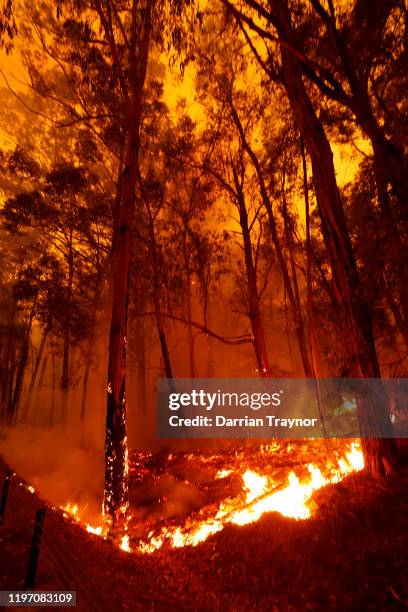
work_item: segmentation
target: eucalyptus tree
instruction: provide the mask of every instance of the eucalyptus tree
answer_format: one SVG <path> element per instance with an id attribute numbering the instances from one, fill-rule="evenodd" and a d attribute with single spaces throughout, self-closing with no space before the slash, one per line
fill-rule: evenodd
<path id="1" fill-rule="evenodd" d="M 101 275 L 101 261 L 106 251 L 106 238 L 98 234 L 98 221 L 104 210 L 109 204 L 103 200 L 95 187 L 94 180 L 83 169 L 65 165 L 39 175 L 35 189 L 19 192 L 6 199 L 2 213 L 5 227 L 13 234 L 30 233 L 38 237 L 43 246 L 44 256 L 48 251 L 60 260 L 63 275 L 54 287 L 49 287 L 48 296 L 49 308 L 54 310 L 52 329 L 63 339 L 61 383 L 60 384 L 63 396 L 63 418 L 65 419 L 67 393 L 70 385 L 71 361 L 71 347 L 75 339 L 78 343 L 84 335 L 84 328 L 88 319 L 86 302 L 93 299 L 84 294 L 83 287 L 90 285 L 83 280 L 94 267 L 94 259 L 98 260 L 97 274 Z M 37 276 L 41 278 L 39 267 Z M 51 326 L 46 324 L 45 329 Z"/>
<path id="2" fill-rule="evenodd" d="M 244 44 L 231 27 L 224 28 L 212 20 L 210 15 L 203 23 L 206 31 L 197 42 L 196 58 L 199 66 L 198 85 L 201 100 L 207 100 L 207 105 L 210 109 L 217 108 L 218 116 L 215 120 L 215 131 L 221 139 L 223 132 L 229 131 L 231 139 L 239 142 L 244 156 L 249 162 L 261 208 L 264 210 L 272 244 L 282 276 L 284 289 L 288 299 L 303 369 L 306 376 L 312 376 L 305 323 L 302 311 L 293 245 L 293 239 L 288 240 L 289 234 L 289 219 L 286 189 L 277 189 L 276 183 L 281 180 L 276 169 L 280 168 L 282 176 L 289 174 L 288 159 L 282 163 L 284 156 L 284 150 L 267 150 L 267 145 L 278 139 L 279 132 L 292 132 L 293 128 L 284 105 L 277 94 L 272 101 L 261 96 L 260 90 L 261 82 L 251 63 L 251 56 L 245 52 Z M 222 35 L 214 36 L 222 27 Z M 272 123 L 276 124 L 275 130 L 269 129 Z M 217 149 L 217 155 L 222 158 L 223 153 Z M 285 253 L 285 242 L 288 248 L 289 256 Z M 285 231 L 281 232 L 280 224 L 284 226 Z"/>
<path id="3" fill-rule="evenodd" d="M 380 378 L 380 369 L 373 335 L 371 315 L 358 270 L 346 221 L 340 192 L 338 188 L 330 143 L 303 77 L 304 60 L 298 51 L 298 42 L 302 34 L 301 24 L 297 21 L 295 6 L 287 0 L 275 0 L 267 6 L 248 0 L 242 10 L 228 0 L 221 0 L 227 10 L 233 17 L 245 41 L 271 84 L 280 83 L 286 93 L 296 122 L 301 132 L 310 155 L 317 203 L 323 236 L 331 269 L 333 290 L 345 343 L 352 365 L 352 372 L 356 377 Z M 391 439 L 391 423 L 385 400 L 375 403 L 366 398 L 359 401 L 358 408 L 359 421 L 362 432 L 362 445 L 367 470 L 374 476 L 389 474 L 396 469 L 398 462 L 395 440 Z M 267 52 L 260 51 L 256 39 L 259 35 Z M 260 16 L 261 24 L 256 23 L 255 12 Z"/>

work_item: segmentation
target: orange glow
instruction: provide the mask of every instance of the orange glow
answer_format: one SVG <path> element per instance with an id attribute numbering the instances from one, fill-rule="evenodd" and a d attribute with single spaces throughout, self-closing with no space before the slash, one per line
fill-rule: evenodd
<path id="1" fill-rule="evenodd" d="M 147 541 L 139 544 L 138 550 L 143 553 L 152 553 L 166 543 L 172 547 L 195 546 L 217 532 L 222 530 L 227 524 L 245 525 L 256 521 L 264 514 L 268 512 L 277 512 L 287 517 L 298 520 L 310 519 L 311 511 L 308 504 L 313 492 L 329 484 L 337 483 L 350 473 L 363 469 L 364 465 L 362 451 L 354 441 L 344 457 L 338 461 L 338 467 L 331 470 L 328 476 L 324 477 L 319 467 L 312 464 L 307 465 L 311 477 L 302 483 L 293 471 L 289 474 L 287 484 L 284 488 L 271 481 L 269 477 L 247 469 L 242 475 L 244 498 L 241 494 L 235 498 L 224 500 L 219 506 L 214 516 L 202 521 L 190 523 L 183 528 L 178 526 L 170 529 L 164 528 L 159 535 L 155 535 L 151 532 Z"/>
<path id="2" fill-rule="evenodd" d="M 280 483 L 274 482 L 269 476 L 250 469 L 244 469 L 239 474 L 230 469 L 219 469 L 215 479 L 221 479 L 234 474 L 242 478 L 242 490 L 236 497 L 224 499 L 210 516 L 203 520 L 189 518 L 182 526 L 163 527 L 159 533 L 150 530 L 145 541 L 141 541 L 136 548 L 131 548 L 129 534 L 124 534 L 116 543 L 119 548 L 127 553 L 136 552 L 150 554 L 161 548 L 165 544 L 173 548 L 188 546 L 196 546 L 221 530 L 228 524 L 245 525 L 258 521 L 265 513 L 274 512 L 295 520 L 305 520 L 310 518 L 312 514 L 309 504 L 312 494 L 317 490 L 327 485 L 338 483 L 345 477 L 364 468 L 363 454 L 358 443 L 354 441 L 348 448 L 343 457 L 337 460 L 337 467 L 326 465 L 325 476 L 319 467 L 311 463 L 306 466 L 310 476 L 301 481 L 293 471 L 289 473 L 286 482 Z M 89 533 L 106 538 L 109 528 L 109 522 L 102 517 L 98 517 L 100 524 L 92 525 L 81 520 L 81 514 L 78 504 L 68 502 L 63 509 L 65 517 L 69 516 L 76 522 L 82 524 Z"/>

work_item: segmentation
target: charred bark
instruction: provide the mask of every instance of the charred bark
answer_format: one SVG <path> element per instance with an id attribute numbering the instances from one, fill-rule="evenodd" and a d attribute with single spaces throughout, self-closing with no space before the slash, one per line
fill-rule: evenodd
<path id="1" fill-rule="evenodd" d="M 138 25 L 132 13 L 131 38 L 128 56 L 129 62 L 128 70 L 129 82 L 123 93 L 126 105 L 126 141 L 124 153 L 124 166 L 122 174 L 120 202 L 111 268 L 112 286 L 112 305 L 109 346 L 105 451 L 105 484 L 103 508 L 105 515 L 109 517 L 113 525 L 125 515 L 128 503 L 128 453 L 126 423 L 126 348 L 130 271 L 131 265 L 132 231 L 135 208 L 135 194 L 138 172 L 138 160 L 140 144 L 140 128 L 142 99 L 146 74 L 151 25 L 152 2 L 148 0 L 142 11 L 142 23 L 141 32 L 137 31 Z M 106 22 L 106 16 L 99 4 L 99 12 L 108 40 L 112 40 L 110 27 Z M 116 56 L 115 42 L 111 42 L 113 52 Z M 132 11 L 135 13 L 135 3 Z"/>

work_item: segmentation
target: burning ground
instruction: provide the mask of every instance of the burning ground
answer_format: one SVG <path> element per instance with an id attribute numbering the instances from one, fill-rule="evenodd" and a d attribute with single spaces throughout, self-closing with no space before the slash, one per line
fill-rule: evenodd
<path id="1" fill-rule="evenodd" d="M 88 533 L 66 512 L 51 507 L 48 512 L 38 579 L 38 588 L 58 588 L 61 582 L 78 590 L 83 610 L 91 609 L 88 596 L 95 594 L 96 609 L 135 609 L 263 609 L 400 609 L 408 597 L 406 519 L 408 508 L 405 476 L 376 485 L 358 470 L 358 448 L 336 444 L 324 445 L 320 442 L 306 445 L 298 443 L 265 446 L 256 452 L 250 448 L 231 448 L 215 453 L 132 453 L 130 462 L 131 488 L 130 517 L 123 547 L 132 549 L 132 554 L 121 551 L 108 540 Z M 14 484 L 6 525 L 1 528 L 3 588 L 15 587 L 23 578 L 33 512 L 40 504 L 35 493 Z M 270 506 L 262 513 L 257 505 L 270 499 L 271 488 L 275 488 L 275 506 L 277 493 L 297 490 L 314 482 L 317 490 L 297 498 L 296 503 L 281 495 L 279 508 Z M 221 528 L 205 534 L 202 542 L 193 540 L 199 529 L 222 522 Z M 351 472 L 335 485 L 323 486 L 322 480 L 333 481 L 341 469 Z M 70 509 L 79 519 L 83 509 L 72 500 Z M 55 545 L 63 553 L 65 569 L 61 569 L 61 558 L 55 558 Z"/>

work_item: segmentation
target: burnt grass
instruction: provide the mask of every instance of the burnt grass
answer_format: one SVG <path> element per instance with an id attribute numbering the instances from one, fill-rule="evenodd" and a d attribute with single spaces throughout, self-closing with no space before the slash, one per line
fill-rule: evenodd
<path id="1" fill-rule="evenodd" d="M 274 513 L 266 514 L 257 522 L 243 527 L 229 526 L 198 546 L 179 549 L 163 548 L 151 555 L 129 554 L 114 548 L 111 543 L 88 534 L 76 524 L 65 519 L 59 510 L 48 509 L 45 530 L 46 537 L 41 551 L 37 589 L 69 588 L 78 590 L 78 610 L 283 610 L 400 610 L 408 607 L 408 472 L 404 469 L 399 476 L 375 482 L 362 473 L 350 476 L 338 484 L 329 486 L 316 492 L 312 500 L 313 518 L 303 521 L 295 521 Z M 32 508 L 39 505 L 40 501 L 20 486 L 12 491 L 8 519 L 0 529 L 0 585 L 2 589 L 21 588 L 30 533 L 23 525 L 32 515 Z M 46 541 L 51 539 L 64 558 L 56 558 Z"/>

